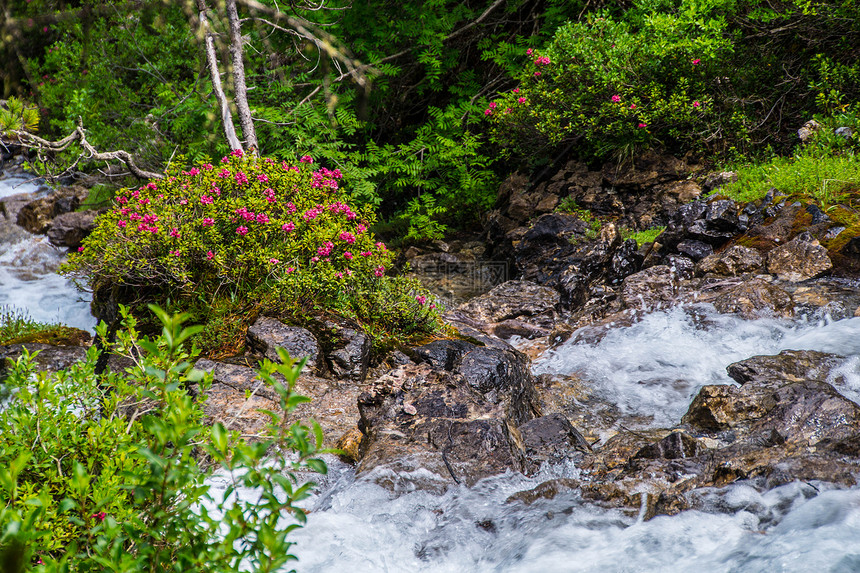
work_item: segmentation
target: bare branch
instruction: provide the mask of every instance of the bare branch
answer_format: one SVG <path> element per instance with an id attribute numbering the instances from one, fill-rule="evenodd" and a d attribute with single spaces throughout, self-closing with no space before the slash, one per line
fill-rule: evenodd
<path id="1" fill-rule="evenodd" d="M 226 6 L 230 32 L 230 51 L 233 67 L 232 71 L 234 84 L 234 96 L 245 145 L 247 149 L 257 149 L 257 138 L 247 98 L 247 90 L 243 58 L 244 54 L 240 23 L 236 6 L 236 0 L 226 0 Z"/>
<path id="2" fill-rule="evenodd" d="M 79 163 L 81 159 L 87 159 L 95 161 L 118 161 L 124 163 L 135 176 L 142 179 L 162 179 L 165 175 L 144 170 L 138 167 L 133 157 L 128 151 L 120 150 L 105 152 L 99 152 L 87 141 L 82 119 L 78 117 L 78 125 L 74 131 L 63 139 L 56 141 L 47 140 L 25 131 L 17 130 L 11 132 L 17 139 L 16 143 L 24 147 L 42 151 L 46 150 L 57 152 L 67 150 L 76 140 L 84 150 L 73 163 L 72 167 Z"/>

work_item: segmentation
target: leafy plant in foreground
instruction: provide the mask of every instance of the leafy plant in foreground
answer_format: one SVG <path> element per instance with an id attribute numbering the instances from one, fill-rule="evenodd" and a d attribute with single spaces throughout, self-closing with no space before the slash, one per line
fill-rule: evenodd
<path id="1" fill-rule="evenodd" d="M 281 412 L 268 412 L 273 420 L 263 438 L 253 443 L 244 443 L 222 425 L 204 426 L 201 407 L 206 392 L 192 393 L 192 388 L 205 389 L 210 380 L 190 365 L 197 353 L 183 346 L 199 327 L 183 327 L 183 315 L 170 316 L 153 306 L 163 328 L 161 336 L 153 340 L 138 337 L 133 320 L 126 314 L 126 329 L 119 333 L 117 350 L 135 363 L 122 376 L 112 373 L 100 378 L 93 373 L 97 351 L 91 349 L 87 361 L 61 373 L 34 372 L 31 355 L 22 355 L 3 384 L 11 391 L 0 417 L 0 485 L 5 501 L 0 507 L 0 552 L 17 552 L 39 572 L 82 571 L 174 571 L 191 572 L 276 571 L 293 559 L 287 534 L 305 521 L 304 511 L 295 504 L 309 496 L 313 483 L 302 481 L 301 472 L 326 472 L 326 466 L 320 458 L 322 435 L 319 425 L 287 421 L 297 405 L 309 399 L 291 393 L 305 361 L 296 364 L 280 350 L 281 365 L 265 361 L 259 376 L 278 396 Z M 219 493 L 210 488 L 214 467 L 229 486 Z M 252 500 L 232 495 L 241 487 L 254 492 Z"/>

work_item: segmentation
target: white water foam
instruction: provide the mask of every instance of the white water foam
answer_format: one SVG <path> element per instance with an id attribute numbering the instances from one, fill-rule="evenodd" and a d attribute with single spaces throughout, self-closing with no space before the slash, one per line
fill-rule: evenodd
<path id="1" fill-rule="evenodd" d="M 597 343 L 575 342 L 575 336 L 537 361 L 534 370 L 538 373 L 577 375 L 600 397 L 616 404 L 626 414 L 652 417 L 654 426 L 670 426 L 678 423 L 695 394 L 703 385 L 732 383 L 726 372 L 728 364 L 757 355 L 772 355 L 784 350 L 817 350 L 851 357 L 860 355 L 860 317 L 832 322 L 828 321 L 797 323 L 773 319 L 746 320 L 736 316 L 719 314 L 708 305 L 700 305 L 691 310 L 678 307 L 649 314 L 633 325 L 611 330 Z M 844 367 L 845 382 L 837 388 L 853 400 L 860 400 L 860 378 L 856 368 Z"/>
<path id="2" fill-rule="evenodd" d="M 55 272 L 66 258 L 64 253 L 50 244 L 45 236 L 32 235 L 20 229 L 14 229 L 8 234 L 13 242 L 0 243 L 0 307 L 11 307 L 23 310 L 31 318 L 40 322 L 60 323 L 93 332 L 96 323 L 89 310 L 89 295 L 80 292 L 73 283 Z M 15 194 L 35 191 L 37 184 L 21 179 L 0 180 L 0 198 Z M 10 221 L 0 221 L 3 225 L 15 225 Z"/>

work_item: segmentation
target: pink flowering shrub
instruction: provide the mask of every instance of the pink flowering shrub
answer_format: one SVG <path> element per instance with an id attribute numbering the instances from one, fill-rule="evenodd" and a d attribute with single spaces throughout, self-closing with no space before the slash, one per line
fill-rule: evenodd
<path id="1" fill-rule="evenodd" d="M 609 14 L 592 13 L 584 20 L 563 25 L 544 49 L 528 50 L 518 75 L 519 85 L 491 102 L 484 113 L 490 124 L 491 138 L 500 145 L 524 156 L 541 159 L 547 149 L 573 143 L 579 156 L 602 158 L 608 155 L 630 155 L 633 150 L 656 146 L 699 150 L 725 132 L 742 130 L 742 126 L 732 124 L 730 114 L 719 115 L 719 83 L 716 79 L 731 49 L 730 39 L 723 36 L 724 24 L 718 14 L 677 12 L 672 10 L 638 19 L 631 12 L 619 21 Z"/>
<path id="2" fill-rule="evenodd" d="M 187 170 L 174 169 L 165 173 L 165 178 L 136 188 L 120 190 L 113 209 L 99 217 L 95 231 L 85 240 L 82 251 L 71 256 L 64 270 L 95 290 L 107 285 L 151 293 L 156 303 L 162 298 L 212 299 L 218 293 L 286 310 L 322 308 L 334 312 L 349 312 L 350 299 L 381 288 L 382 283 L 400 280 L 388 276 L 394 255 L 368 231 L 375 219 L 370 209 L 354 207 L 340 189 L 341 172 L 320 167 L 307 156 L 294 164 L 233 154 L 221 159 L 221 170 L 205 169 L 202 164 Z M 414 284 L 404 288 L 403 297 L 414 303 Z"/>

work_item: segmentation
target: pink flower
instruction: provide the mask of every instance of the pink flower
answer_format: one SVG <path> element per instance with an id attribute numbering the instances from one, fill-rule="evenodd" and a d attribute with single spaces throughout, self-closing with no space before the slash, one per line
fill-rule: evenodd
<path id="1" fill-rule="evenodd" d="M 243 151 L 240 149 L 235 149 L 231 151 L 230 155 L 234 156 L 235 157 L 243 157 Z"/>
<path id="2" fill-rule="evenodd" d="M 183 198 L 183 199 L 180 200 L 180 204 L 182 205 L 186 205 L 188 204 L 188 200 Z"/>
<path id="3" fill-rule="evenodd" d="M 363 224 L 358 224 L 356 227 L 356 233 L 358 234 L 360 234 L 364 233 L 367 229 L 367 227 Z"/>
<path id="4" fill-rule="evenodd" d="M 489 116 L 492 115 L 492 110 L 490 109 L 486 109 L 484 112 L 485 116 Z"/>
<path id="5" fill-rule="evenodd" d="M 259 223 L 268 223 L 270 220 L 268 216 L 264 213 L 258 213 L 256 217 L 256 221 Z"/>
<path id="6" fill-rule="evenodd" d="M 526 102 L 526 98 L 524 97 L 519 97 L 517 101 L 518 103 L 522 104 Z"/>
<path id="7" fill-rule="evenodd" d="M 534 71 L 534 76 L 536 77 L 540 77 L 542 75 L 540 71 L 536 71 L 535 73 Z"/>
<path id="8" fill-rule="evenodd" d="M 614 103 L 620 103 L 621 99 L 619 95 L 616 94 L 611 97 L 611 101 Z"/>
<path id="9" fill-rule="evenodd" d="M 491 109 L 495 109 L 497 107 L 497 103 L 495 102 L 491 102 L 489 105 L 489 106 Z"/>
<path id="10" fill-rule="evenodd" d="M 177 250 L 175 251 L 170 251 L 170 254 L 174 256 L 179 257 L 181 256 L 180 252 Z"/>
<path id="11" fill-rule="evenodd" d="M 94 518 L 101 522 L 102 520 L 103 522 L 106 517 L 106 513 L 102 511 L 102 512 L 95 513 L 90 516 Z"/>
<path id="12" fill-rule="evenodd" d="M 207 251 L 207 260 L 210 260 L 214 258 L 214 253 L 211 251 Z"/>
<path id="13" fill-rule="evenodd" d="M 214 219 L 208 217 L 204 217 L 202 221 L 202 226 L 207 227 L 214 225 Z"/>
<path id="14" fill-rule="evenodd" d="M 540 66 L 541 65 L 547 65 L 551 63 L 550 58 L 545 56 L 541 57 L 540 57 L 535 60 L 535 64 Z"/>
<path id="15" fill-rule="evenodd" d="M 311 258 L 310 261 L 314 263 L 318 262 L 320 260 L 319 257 L 315 256 Z"/>
<path id="16" fill-rule="evenodd" d="M 692 62 L 693 65 L 698 65 L 701 61 L 701 60 L 697 58 L 698 59 L 693 59 Z"/>
<path id="17" fill-rule="evenodd" d="M 647 126 L 647 124 L 645 123 L 639 123 L 637 127 L 640 128 L 646 128 Z"/>
<path id="18" fill-rule="evenodd" d="M 269 181 L 268 177 L 264 174 L 261 174 L 257 176 L 257 180 L 261 182 L 265 183 Z"/>
<path id="19" fill-rule="evenodd" d="M 234 175 L 234 178 L 237 184 L 242 185 L 246 184 L 248 181 L 248 179 L 245 173 L 240 171 Z"/>
<path id="20" fill-rule="evenodd" d="M 636 109 L 636 104 L 631 104 L 630 107 L 630 109 Z"/>
<path id="21" fill-rule="evenodd" d="M 694 101 L 692 105 L 694 106 L 692 107 L 699 107 L 700 105 L 701 104 L 697 101 Z"/>
<path id="22" fill-rule="evenodd" d="M 153 182 L 149 182 L 146 187 L 151 190 L 153 190 L 157 189 L 157 184 Z"/>
<path id="23" fill-rule="evenodd" d="M 214 200 L 212 196 L 202 195 L 200 199 L 201 203 L 205 205 L 212 204 Z"/>
<path id="24" fill-rule="evenodd" d="M 296 211 L 296 207 L 293 202 L 288 202 L 286 206 L 288 212 L 291 213 L 295 213 Z"/>
<path id="25" fill-rule="evenodd" d="M 169 233 L 169 236 L 179 238 L 180 236 L 180 234 L 177 228 L 172 228 Z"/>
<path id="26" fill-rule="evenodd" d="M 334 246 L 334 244 L 330 241 L 326 241 L 322 246 L 317 249 L 317 254 L 323 257 L 330 255 Z"/>
<path id="27" fill-rule="evenodd" d="M 511 91 L 515 94 L 518 94 L 520 92 L 519 88 L 515 88 Z"/>
<path id="28" fill-rule="evenodd" d="M 533 51 L 532 47 L 531 49 L 530 47 L 528 50 L 527 48 L 526 54 L 528 55 L 532 55 Z"/>
<path id="29" fill-rule="evenodd" d="M 122 228 L 126 227 L 127 223 L 127 222 L 123 220 L 119 220 L 117 223 L 117 225 L 121 228 Z"/>
<path id="30" fill-rule="evenodd" d="M 339 239 L 348 243 L 351 244 L 355 243 L 356 239 L 355 237 L 352 233 L 348 232 L 343 232 L 339 234 Z"/>
<path id="31" fill-rule="evenodd" d="M 338 278 L 343 278 L 343 273 L 341 272 L 336 272 L 335 275 Z"/>
<path id="32" fill-rule="evenodd" d="M 122 196 L 121 196 L 116 199 L 118 203 L 123 205 L 126 204 L 127 204 L 128 200 L 126 197 Z"/>
<path id="33" fill-rule="evenodd" d="M 372 255 L 373 254 L 369 251 L 365 251 L 360 253 L 362 257 L 368 257 Z"/>
<path id="34" fill-rule="evenodd" d="M 290 222 L 286 223 L 281 226 L 281 229 L 287 232 L 292 232 L 295 228 L 295 227 L 294 223 Z"/>
<path id="35" fill-rule="evenodd" d="M 236 228 L 236 233 L 242 236 L 246 235 L 248 232 L 248 228 L 244 226 L 240 226 Z"/>
<path id="36" fill-rule="evenodd" d="M 305 155 L 300 158 L 300 162 L 312 164 L 314 161 L 312 157 L 308 155 Z"/>
<path id="37" fill-rule="evenodd" d="M 226 169 L 222 169 L 218 174 L 218 177 L 221 178 L 226 178 L 230 176 L 230 171 Z"/>
<path id="38" fill-rule="evenodd" d="M 384 243 L 380 242 L 376 242 L 375 245 L 379 251 L 385 251 L 386 249 L 386 247 Z"/>
<path id="39" fill-rule="evenodd" d="M 269 261 L 269 263 L 274 264 L 278 264 L 280 261 L 278 259 L 274 258 L 270 258 Z"/>
<path id="40" fill-rule="evenodd" d="M 419 295 L 415 297 L 415 299 L 420 305 L 424 305 L 426 301 L 426 297 Z"/>
<path id="41" fill-rule="evenodd" d="M 286 273 L 291 273 L 295 271 L 295 268 L 293 267 L 289 267 L 286 269 Z"/>
<path id="42" fill-rule="evenodd" d="M 385 271 L 385 267 L 383 266 L 378 266 L 374 271 L 374 275 L 377 277 L 381 277 L 384 275 Z"/>
<path id="43" fill-rule="evenodd" d="M 84 251 L 84 247 L 83 246 L 79 246 L 81 247 L 78 247 L 78 252 L 82 252 Z"/>
<path id="44" fill-rule="evenodd" d="M 345 251 L 343 256 L 348 260 L 352 260 L 353 258 L 353 254 L 349 251 Z"/>

